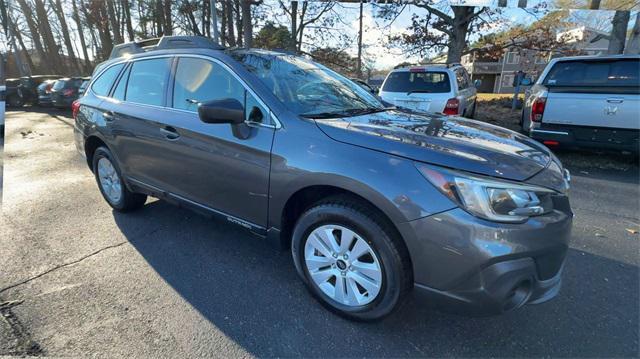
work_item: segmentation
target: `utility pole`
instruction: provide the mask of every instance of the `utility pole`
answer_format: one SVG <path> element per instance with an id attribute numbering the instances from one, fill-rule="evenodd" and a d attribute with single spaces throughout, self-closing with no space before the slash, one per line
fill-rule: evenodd
<path id="1" fill-rule="evenodd" d="M 216 44 L 219 44 L 219 37 L 218 30 L 217 17 L 216 4 L 216 0 L 210 0 L 210 6 L 211 16 L 213 31 L 213 39 Z"/>
<path id="2" fill-rule="evenodd" d="M 364 2 L 360 1 L 359 26 L 358 45 L 357 68 L 357 74 L 358 78 L 362 78 L 362 44 L 363 22 L 363 3 Z"/>

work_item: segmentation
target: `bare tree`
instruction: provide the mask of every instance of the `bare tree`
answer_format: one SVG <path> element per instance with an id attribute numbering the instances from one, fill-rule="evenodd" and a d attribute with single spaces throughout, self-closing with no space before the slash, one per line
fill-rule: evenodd
<path id="1" fill-rule="evenodd" d="M 76 71 L 79 73 L 82 71 L 79 64 L 74 51 L 73 46 L 70 35 L 62 5 L 61 0 L 50 0 L 51 5 L 55 12 L 61 27 L 62 34 L 67 50 L 68 55 Z"/>
<path id="2" fill-rule="evenodd" d="M 41 39 L 37 23 L 36 22 L 36 18 L 33 11 L 29 5 L 25 0 L 17 0 L 28 27 L 31 34 L 31 39 L 38 55 L 42 59 L 47 59 L 47 54 L 44 49 Z M 54 70 L 51 63 L 44 60 L 42 63 L 44 71 L 51 72 Z"/>
<path id="3" fill-rule="evenodd" d="M 611 34 L 609 39 L 608 52 L 610 54 L 619 54 L 623 53 L 626 39 L 626 35 L 628 23 L 630 18 L 630 12 L 626 10 L 617 10 L 613 18 Z"/>
<path id="4" fill-rule="evenodd" d="M 624 54 L 640 54 L 640 12 L 638 12 L 636 16 L 633 28 L 628 41 L 627 45 L 624 50 Z"/>

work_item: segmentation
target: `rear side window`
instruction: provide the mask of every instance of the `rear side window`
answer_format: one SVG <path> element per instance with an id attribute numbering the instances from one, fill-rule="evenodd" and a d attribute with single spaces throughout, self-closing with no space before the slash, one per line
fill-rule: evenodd
<path id="1" fill-rule="evenodd" d="M 172 58 L 162 58 L 158 59 L 136 61 L 132 64 L 127 84 L 125 100 L 129 102 L 159 106 L 163 105 L 164 95 L 172 61 Z"/>
<path id="2" fill-rule="evenodd" d="M 383 86 L 382 91 L 389 92 L 400 92 L 407 93 L 411 92 L 428 93 L 446 93 L 451 91 L 451 88 L 448 74 L 445 72 L 416 72 L 401 71 L 397 72 L 392 72 L 385 81 Z"/>
<path id="3" fill-rule="evenodd" d="M 556 63 L 545 78 L 544 84 L 551 87 L 555 86 L 564 87 L 638 87 L 640 79 L 640 61 L 636 60 L 612 60 L 607 61 L 568 61 Z"/>
<path id="4" fill-rule="evenodd" d="M 178 65 L 176 70 L 173 94 L 173 107 L 179 109 L 197 111 L 198 102 L 231 98 L 238 100 L 240 103 L 244 103 L 244 87 L 236 78 L 219 64 L 204 59 L 184 57 L 179 59 Z"/>
<path id="5" fill-rule="evenodd" d="M 118 64 L 111 67 L 102 73 L 100 77 L 94 82 L 92 86 L 92 90 L 96 95 L 105 96 L 108 94 L 115 79 L 124 65 L 122 64 Z M 59 80 L 54 87 L 58 84 Z"/>

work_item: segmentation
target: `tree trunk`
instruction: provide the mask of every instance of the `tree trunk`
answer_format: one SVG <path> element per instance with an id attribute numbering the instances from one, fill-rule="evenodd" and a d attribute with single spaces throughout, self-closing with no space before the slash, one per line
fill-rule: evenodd
<path id="1" fill-rule="evenodd" d="M 626 37 L 626 32 L 628 24 L 630 17 L 630 12 L 625 10 L 619 10 L 615 12 L 612 23 L 612 29 L 608 49 L 608 54 L 622 54 L 624 50 L 625 43 Z"/>
<path id="2" fill-rule="evenodd" d="M 590 5 L 590 9 L 592 10 L 596 10 L 600 9 L 600 6 L 601 0 L 591 0 Z"/>
<path id="3" fill-rule="evenodd" d="M 227 32 L 227 41 L 230 47 L 236 46 L 236 41 L 234 29 L 233 8 L 233 4 L 229 1 L 225 1 L 225 6 L 224 8 L 225 14 L 222 15 L 226 18 Z"/>
<path id="4" fill-rule="evenodd" d="M 156 37 L 160 37 L 164 35 L 164 14 L 163 9 L 162 0 L 154 0 L 155 7 L 154 11 L 154 15 L 153 17 L 155 25 L 156 31 Z"/>
<path id="5" fill-rule="evenodd" d="M 76 0 L 72 0 L 72 17 L 77 26 L 80 43 L 83 52 L 84 60 L 84 72 L 87 73 L 91 70 L 91 66 L 87 50 L 87 47 L 84 35 L 83 28 L 80 18 L 79 13 L 76 2 Z"/>
<path id="6" fill-rule="evenodd" d="M 461 61 L 461 58 L 466 47 L 466 40 L 468 29 L 472 19 L 471 18 L 474 12 L 475 8 L 471 6 L 451 6 L 454 14 L 453 23 L 451 27 L 451 33 L 449 36 L 448 42 L 447 63 L 457 63 Z"/>
<path id="7" fill-rule="evenodd" d="M 45 61 L 51 62 L 53 68 L 57 73 L 61 74 L 66 72 L 65 66 L 61 61 L 58 43 L 53 36 L 53 32 L 49 21 L 47 12 L 43 0 L 34 0 L 34 2 L 39 29 L 48 55 Z"/>
<path id="8" fill-rule="evenodd" d="M 227 23 L 226 12 L 227 2 L 222 0 L 221 5 L 221 9 L 222 11 L 220 19 L 221 20 L 220 31 L 220 44 L 224 46 L 227 42 Z"/>
<path id="9" fill-rule="evenodd" d="M 164 14 L 164 34 L 167 35 L 172 35 L 173 33 L 172 15 L 171 8 L 171 0 L 164 0 L 164 4 L 163 8 Z"/>
<path id="10" fill-rule="evenodd" d="M 291 18 L 291 43 L 290 47 L 291 46 L 290 50 L 295 51 L 297 47 L 296 45 L 297 41 L 297 31 L 298 5 L 298 1 L 292 1 L 291 4 L 290 14 Z"/>
<path id="11" fill-rule="evenodd" d="M 23 53 L 28 65 L 29 69 L 25 72 L 29 74 L 36 69 L 31 57 L 25 45 L 21 34 L 18 30 L 16 24 L 13 20 L 9 14 L 7 14 L 7 26 L 11 32 L 20 46 L 22 54 Z M 25 68 L 19 69 L 21 76 Z M 20 57 L 20 53 L 16 52 L 15 57 Z M 15 65 L 19 66 L 19 60 L 17 60 Z M 14 46 L 14 51 L 16 50 Z"/>
<path id="12" fill-rule="evenodd" d="M 507 7 L 507 0 L 498 0 L 498 7 Z"/>
<path id="13" fill-rule="evenodd" d="M 115 7 L 114 1 L 110 0 L 106 2 L 107 8 L 109 21 L 111 29 L 113 33 L 113 38 L 116 43 L 120 44 L 124 42 L 122 35 L 120 31 L 119 22 L 116 16 Z"/>
<path id="14" fill-rule="evenodd" d="M 241 11 L 241 7 L 240 2 L 244 0 L 235 0 L 235 16 L 237 39 L 237 46 L 242 47 L 243 45 L 243 25 Z"/>
<path id="15" fill-rule="evenodd" d="M 209 1 L 204 0 L 202 14 L 203 34 L 208 37 L 211 38 L 211 21 L 210 23 L 211 17 L 211 2 Z M 226 4 L 225 0 L 222 3 L 223 9 Z M 222 35 L 224 38 L 224 24 L 222 28 L 223 35 Z M 222 40 L 221 43 L 224 44 L 224 40 Z"/>
<path id="16" fill-rule="evenodd" d="M 124 16 L 124 20 L 126 24 L 126 28 L 128 36 L 128 40 L 130 41 L 134 41 L 135 39 L 135 33 L 132 25 L 129 0 L 121 0 L 121 4 L 123 9 Z"/>
<path id="17" fill-rule="evenodd" d="M 518 7 L 521 8 L 526 8 L 527 6 L 527 2 L 529 1 L 525 0 L 518 0 Z"/>
<path id="18" fill-rule="evenodd" d="M 31 37 L 32 41 L 37 53 L 41 60 L 41 66 L 43 70 L 49 73 L 53 73 L 54 69 L 51 62 L 45 60 L 48 56 L 44 49 L 40 36 L 36 22 L 36 18 L 30 6 L 26 2 L 25 0 L 17 0 L 28 26 L 31 33 Z M 16 32 L 18 30 L 16 25 Z"/>
<path id="19" fill-rule="evenodd" d="M 59 20 L 63 38 L 69 56 L 77 73 L 81 73 L 82 71 L 77 58 L 75 54 L 69 32 L 62 5 L 60 0 L 55 0 L 55 2 L 51 1 L 51 4 Z"/>
<path id="20" fill-rule="evenodd" d="M 363 21 L 363 4 L 364 3 L 360 2 L 359 22 L 358 45 L 357 64 L 357 68 L 356 70 L 358 78 L 362 78 L 362 53 Z"/>
<path id="21" fill-rule="evenodd" d="M 624 50 L 624 54 L 640 54 L 640 11 L 636 16 L 636 17 L 632 31 L 627 45 Z"/>
<path id="22" fill-rule="evenodd" d="M 252 32 L 251 9 L 251 0 L 241 0 L 242 23 L 243 31 L 243 43 L 246 48 L 252 48 L 252 36 L 253 38 Z"/>

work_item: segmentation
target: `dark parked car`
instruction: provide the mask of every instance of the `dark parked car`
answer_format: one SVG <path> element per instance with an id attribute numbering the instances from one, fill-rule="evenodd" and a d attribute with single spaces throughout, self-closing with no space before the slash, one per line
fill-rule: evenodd
<path id="1" fill-rule="evenodd" d="M 72 77 L 70 78 L 63 78 L 56 81 L 51 90 L 51 99 L 54 107 L 61 108 L 70 108 L 73 102 L 74 101 L 79 98 L 79 89 L 81 85 L 84 80 L 82 77 Z"/>
<path id="2" fill-rule="evenodd" d="M 78 90 L 78 95 L 81 96 L 85 93 L 88 86 L 90 82 L 90 77 L 86 78 L 84 78 Z"/>
<path id="3" fill-rule="evenodd" d="M 108 205 L 123 213 L 143 207 L 148 196 L 154 196 L 239 225 L 266 240 L 291 249 L 296 270 L 312 294 L 328 308 L 351 319 L 377 320 L 398 307 L 412 289 L 446 306 L 474 313 L 501 313 L 527 304 L 545 302 L 558 294 L 573 217 L 567 196 L 568 175 L 557 158 L 543 145 L 513 131 L 457 117 L 424 114 L 384 107 L 380 100 L 345 77 L 301 57 L 262 50 L 224 49 L 201 37 L 163 37 L 155 47 L 132 43 L 116 46 L 113 58 L 99 67 L 86 94 L 73 105 L 76 144 L 94 174 L 98 186 Z"/>
<path id="4" fill-rule="evenodd" d="M 37 105 L 39 104 L 39 99 L 38 88 L 41 83 L 45 81 L 58 79 L 62 76 L 54 75 L 35 75 L 33 76 L 25 76 L 20 78 L 10 79 L 6 79 L 7 91 L 7 106 L 12 107 L 21 107 L 26 104 Z"/>
<path id="5" fill-rule="evenodd" d="M 51 95 L 53 86 L 57 80 L 46 80 L 40 84 L 37 88 L 38 96 L 38 106 L 52 106 L 52 99 Z"/>

